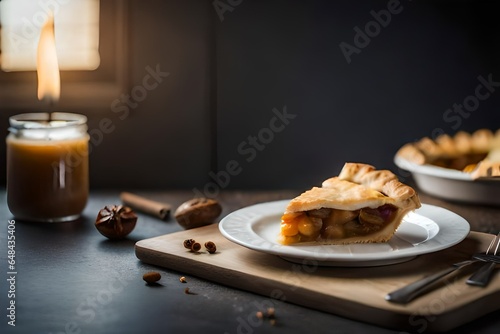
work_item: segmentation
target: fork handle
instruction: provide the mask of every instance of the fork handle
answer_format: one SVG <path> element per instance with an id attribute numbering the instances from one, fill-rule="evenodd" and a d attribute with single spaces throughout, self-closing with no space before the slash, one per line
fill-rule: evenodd
<path id="1" fill-rule="evenodd" d="M 491 277 L 491 273 L 492 273 L 497 263 L 493 262 L 489 262 L 491 263 L 486 263 L 481 266 L 466 282 L 467 284 L 472 285 L 484 287 L 488 284 Z"/>
<path id="2" fill-rule="evenodd" d="M 428 287 L 433 283 L 437 281 L 441 278 L 463 267 L 478 261 L 476 260 L 468 260 L 454 265 L 441 271 L 410 284 L 400 289 L 394 291 L 386 295 L 385 299 L 391 302 L 401 304 L 405 304 L 420 296 L 426 292 Z"/>

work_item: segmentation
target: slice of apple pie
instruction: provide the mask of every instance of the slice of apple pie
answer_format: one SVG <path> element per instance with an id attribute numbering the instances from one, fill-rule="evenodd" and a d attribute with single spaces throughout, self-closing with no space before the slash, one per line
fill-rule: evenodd
<path id="1" fill-rule="evenodd" d="M 338 176 L 326 180 L 322 183 L 322 187 L 314 187 L 291 200 L 282 216 L 279 238 L 279 242 L 285 245 L 307 242 L 317 242 L 327 244 L 373 243 L 389 241 L 407 213 L 421 206 L 418 195 L 413 188 L 398 181 L 397 177 L 391 172 L 387 170 L 376 170 L 373 166 L 359 163 L 346 163 Z"/>

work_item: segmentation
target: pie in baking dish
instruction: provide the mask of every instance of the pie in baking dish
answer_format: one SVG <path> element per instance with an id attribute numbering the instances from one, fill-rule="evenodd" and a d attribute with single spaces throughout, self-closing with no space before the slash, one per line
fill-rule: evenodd
<path id="1" fill-rule="evenodd" d="M 500 177 L 500 129 L 495 134 L 487 129 L 480 129 L 470 134 L 464 131 L 459 131 L 453 136 L 445 134 L 438 136 L 435 140 L 425 137 L 415 142 L 406 144 L 399 149 L 396 155 L 409 161 L 421 165 L 428 164 L 462 171 L 470 174 L 473 179 L 484 177 Z"/>
<path id="2" fill-rule="evenodd" d="M 388 241 L 393 235 L 404 217 L 408 212 L 421 206 L 418 195 L 413 188 L 398 181 L 397 177 L 391 172 L 387 170 L 376 170 L 373 166 L 359 163 L 346 163 L 338 176 L 326 180 L 322 183 L 322 187 L 314 187 L 290 201 L 281 219 L 279 242 L 285 245 L 307 242 L 316 242 L 328 244 L 371 243 Z"/>

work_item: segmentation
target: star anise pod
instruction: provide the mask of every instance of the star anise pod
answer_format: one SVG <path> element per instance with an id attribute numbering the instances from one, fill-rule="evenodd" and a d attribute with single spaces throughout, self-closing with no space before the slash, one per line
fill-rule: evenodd
<path id="1" fill-rule="evenodd" d="M 101 234 L 111 239 L 122 239 L 134 229 L 138 218 L 131 208 L 121 205 L 111 205 L 105 207 L 99 211 L 95 224 L 96 227 Z"/>

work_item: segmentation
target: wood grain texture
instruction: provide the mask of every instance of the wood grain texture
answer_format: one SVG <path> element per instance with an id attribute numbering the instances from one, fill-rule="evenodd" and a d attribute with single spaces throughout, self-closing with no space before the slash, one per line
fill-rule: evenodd
<path id="1" fill-rule="evenodd" d="M 353 319 L 400 330 L 416 330 L 447 331 L 500 308 L 496 301 L 500 296 L 500 275 L 496 274 L 488 286 L 483 288 L 466 285 L 465 281 L 474 267 L 469 268 L 447 278 L 432 291 L 406 305 L 398 305 L 387 302 L 384 298 L 387 293 L 452 264 L 469 258 L 472 253 L 485 250 L 493 236 L 485 233 L 471 232 L 466 239 L 454 247 L 435 253 L 423 255 L 405 263 L 376 267 L 349 268 L 345 267 L 320 267 L 317 262 L 309 260 L 299 263 L 291 263 L 276 256 L 254 251 L 230 242 L 221 235 L 216 224 L 199 228 L 173 233 L 139 241 L 135 246 L 135 254 L 141 261 L 196 276 L 222 284 L 267 296 L 271 299 L 277 299 Z M 183 247 L 183 240 L 192 238 L 201 243 L 211 240 L 217 244 L 218 251 L 213 255 L 203 250 L 198 253 L 193 253 Z"/>

